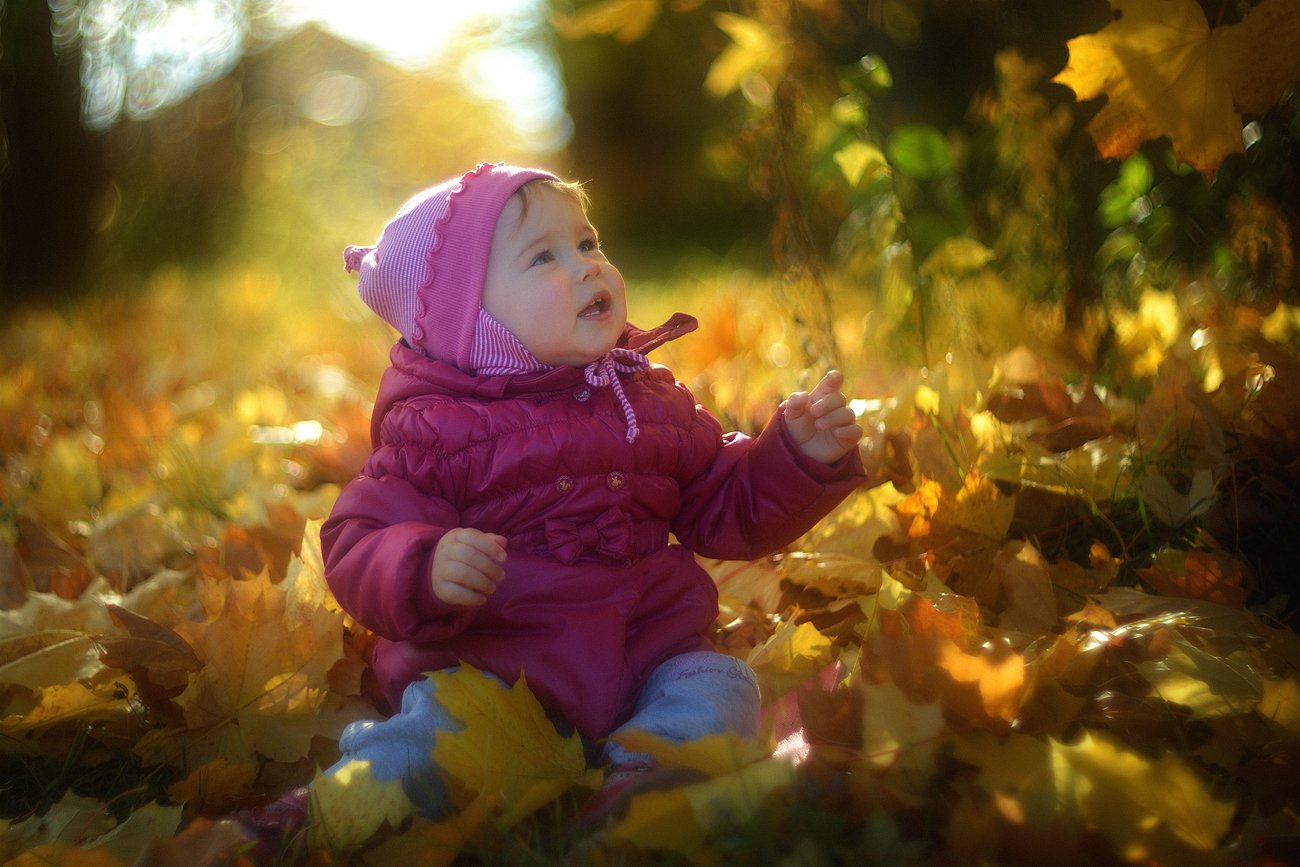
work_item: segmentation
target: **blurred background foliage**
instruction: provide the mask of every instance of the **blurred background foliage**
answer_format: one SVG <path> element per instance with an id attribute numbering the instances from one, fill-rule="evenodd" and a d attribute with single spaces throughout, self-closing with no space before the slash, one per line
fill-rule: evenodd
<path id="1" fill-rule="evenodd" d="M 594 184 L 597 222 L 632 277 L 653 284 L 679 275 L 744 268 L 773 273 L 803 332 L 806 357 L 841 357 L 834 330 L 843 302 L 874 309 L 902 362 L 931 366 L 958 345 L 986 353 L 1006 350 L 997 317 L 1015 319 L 1022 305 L 1045 305 L 1058 320 L 1067 364 L 1078 371 L 1104 367 L 1113 350 L 1112 311 L 1136 309 L 1146 291 L 1185 289 L 1264 306 L 1296 296 L 1300 101 L 1292 87 L 1264 113 L 1243 119 L 1243 148 L 1208 177 L 1177 163 L 1166 140 L 1150 141 L 1126 159 L 1101 159 L 1084 128 L 1103 100 L 1081 101 L 1054 79 L 1068 62 L 1067 42 L 1114 20 L 1106 0 L 1063 4 L 1049 0 L 512 0 L 482 5 L 470 16 L 450 2 L 298 3 L 293 0 L 3 0 L 0 4 L 0 282 L 8 310 L 142 287 L 159 271 L 259 273 L 275 291 L 344 289 L 328 267 L 343 244 L 368 241 L 407 194 L 486 158 L 541 162 Z M 1212 27 L 1240 22 L 1258 3 L 1199 0 Z M 980 296 L 983 317 L 954 293 Z"/>

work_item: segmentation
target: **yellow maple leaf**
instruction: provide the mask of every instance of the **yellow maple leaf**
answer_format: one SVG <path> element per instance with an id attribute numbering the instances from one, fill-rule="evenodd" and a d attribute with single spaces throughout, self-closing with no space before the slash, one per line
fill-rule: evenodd
<path id="1" fill-rule="evenodd" d="M 697 784 L 660 791 L 647 792 L 632 798 L 626 817 L 609 831 L 610 838 L 628 842 L 647 850 L 676 852 L 690 856 L 699 855 L 711 829 L 726 825 L 744 825 L 754 820 L 770 794 L 791 787 L 796 776 L 793 763 L 785 759 L 770 758 L 740 767 L 736 772 Z"/>
<path id="2" fill-rule="evenodd" d="M 616 734 L 613 738 L 629 751 L 649 753 L 661 767 L 682 768 L 698 771 L 712 778 L 735 772 L 746 765 L 763 758 L 768 752 L 758 741 L 743 739 L 731 734 L 715 734 L 684 742 L 674 742 L 645 731 L 633 730 Z"/>
<path id="3" fill-rule="evenodd" d="M 774 685 L 775 692 L 780 693 L 795 685 L 804 681 L 830 662 L 832 651 L 831 640 L 823 634 L 811 623 L 797 623 L 787 619 L 765 643 L 755 648 L 749 656 L 747 661 L 765 685 Z"/>
<path id="4" fill-rule="evenodd" d="M 953 496 L 942 498 L 934 518 L 935 527 L 960 528 L 988 540 L 1001 544 L 1010 526 L 1015 510 L 1016 497 L 1003 495 L 994 483 L 977 471 L 972 470 L 966 474 L 962 489 Z"/>
<path id="5" fill-rule="evenodd" d="M 324 847 L 337 851 L 346 851 L 361 846 L 373 837 L 385 826 L 395 828 L 413 812 L 413 805 L 405 794 L 400 779 L 379 782 L 372 776 L 370 761 L 352 760 L 331 773 L 317 776 L 311 786 L 311 821 L 308 831 L 312 848 Z"/>
<path id="6" fill-rule="evenodd" d="M 1069 64 L 1054 80 L 1072 88 L 1081 100 L 1107 94 L 1108 102 L 1087 126 L 1102 156 L 1123 158 L 1133 153 L 1143 141 L 1168 136 L 1179 159 L 1210 177 L 1227 155 L 1243 151 L 1241 111 L 1260 113 L 1273 104 L 1300 75 L 1300 54 L 1293 49 L 1300 41 L 1300 0 L 1265 0 L 1235 25 L 1211 28 L 1200 5 L 1193 0 L 1110 0 L 1116 18 L 1101 31 L 1069 40 Z"/>
<path id="7" fill-rule="evenodd" d="M 295 761 L 307 755 L 313 735 L 336 736 L 347 714 L 330 693 L 326 674 L 342 654 L 342 616 L 324 608 L 298 605 L 286 590 L 271 583 L 266 572 L 245 580 L 200 578 L 198 596 L 209 616 L 203 622 L 178 624 L 176 630 L 203 663 L 201 670 L 191 675 L 188 687 L 175 701 L 185 710 L 186 730 L 161 730 L 142 739 L 135 750 L 152 761 L 170 761 L 183 746 L 190 764 L 222 759 L 232 762 L 254 760 L 258 755 L 280 761 Z"/>
<path id="8" fill-rule="evenodd" d="M 1168 753 L 1153 761 L 1131 750 L 1102 733 L 1086 733 L 1076 744 L 1067 745 L 1051 741 L 1053 771 L 1062 805 L 1082 820 L 1100 829 L 1111 840 L 1120 856 L 1130 860 L 1153 860 L 1176 864 L 1179 844 L 1200 852 L 1212 852 L 1229 828 L 1235 809 L 1235 803 L 1216 799 L 1204 781 L 1178 756 Z"/>
<path id="9" fill-rule="evenodd" d="M 53 725 L 75 719 L 86 723 L 124 718 L 132 712 L 130 684 L 126 679 L 121 682 L 102 684 L 89 687 L 78 682 L 51 685 L 40 689 L 38 703 L 23 713 L 13 714 L 0 719 L 0 733 L 13 736 L 26 735 Z"/>
<path id="10" fill-rule="evenodd" d="M 492 827 L 509 827 L 576 785 L 596 785 L 600 773 L 588 770 L 580 735 L 562 737 L 522 677 L 509 689 L 468 664 L 457 670 L 432 673 L 438 698 L 450 714 L 465 726 L 459 731 L 439 734 L 432 756 L 435 765 L 461 781 L 483 811 L 499 813 Z"/>
<path id="11" fill-rule="evenodd" d="M 876 769 L 894 768 L 906 778 L 918 783 L 930 777 L 939 736 L 945 728 L 943 712 L 939 702 L 917 702 L 910 699 L 893 680 L 863 684 L 862 724 L 863 728 L 863 756 L 866 763 Z"/>

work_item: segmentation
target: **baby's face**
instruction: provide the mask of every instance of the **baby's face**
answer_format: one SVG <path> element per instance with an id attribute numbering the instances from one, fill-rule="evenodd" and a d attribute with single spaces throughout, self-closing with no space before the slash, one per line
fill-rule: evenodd
<path id="1" fill-rule="evenodd" d="M 595 232 L 578 202 L 564 192 L 536 183 L 530 192 L 526 214 L 520 195 L 512 196 L 497 220 L 491 245 L 482 303 L 487 312 L 513 333 L 538 360 L 546 364 L 582 366 L 601 357 L 616 345 L 625 327 L 627 316 L 625 286 L 620 272 L 604 257 Z"/>

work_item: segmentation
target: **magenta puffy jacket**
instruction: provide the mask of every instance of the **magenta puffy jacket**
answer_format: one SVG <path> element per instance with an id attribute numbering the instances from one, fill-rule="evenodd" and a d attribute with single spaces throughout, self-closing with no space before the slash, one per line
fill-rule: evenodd
<path id="1" fill-rule="evenodd" d="M 467 662 L 513 683 L 522 671 L 538 699 L 590 738 L 602 738 L 629 716 L 642 684 L 654 667 L 674 654 L 711 648 L 708 635 L 717 612 L 717 590 L 693 555 L 745 560 L 771 553 L 804 533 L 865 479 L 856 450 L 833 467 L 808 459 L 789 438 L 778 412 L 757 438 L 723 433 L 718 422 L 666 368 L 658 367 L 621 377 L 641 432 L 629 445 L 624 414 L 610 389 L 587 386 L 580 367 L 526 375 L 476 378 L 396 344 L 381 384 L 373 417 L 373 451 L 361 475 L 345 487 L 322 531 L 327 577 L 336 598 L 356 620 L 379 635 L 373 667 L 395 708 L 405 687 L 424 673 Z M 485 605 L 470 609 L 451 608 L 432 595 L 429 576 L 431 553 L 444 532 L 460 525 L 500 533 L 509 539 L 506 575 Z M 653 332 L 629 327 L 622 344 L 643 353 L 695 328 L 695 320 L 680 314 Z"/>

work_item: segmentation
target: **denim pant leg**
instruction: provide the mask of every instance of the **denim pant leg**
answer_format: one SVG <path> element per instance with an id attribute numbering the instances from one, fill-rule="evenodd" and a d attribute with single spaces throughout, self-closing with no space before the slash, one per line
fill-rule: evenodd
<path id="1" fill-rule="evenodd" d="M 325 773 L 332 774 L 353 759 L 370 761 L 372 776 L 379 781 L 401 780 L 404 792 L 422 816 L 433 819 L 446 818 L 452 811 L 446 788 L 431 757 L 439 732 L 459 732 L 463 727 L 436 698 L 433 681 L 422 677 L 408 686 L 403 693 L 400 712 L 385 720 L 354 722 L 346 727 L 339 742 L 342 758 Z"/>
<path id="2" fill-rule="evenodd" d="M 683 654 L 668 660 L 654 670 L 644 686 L 632 716 L 612 734 L 633 730 L 642 730 L 674 742 L 685 742 L 710 734 L 731 733 L 744 738 L 756 738 L 760 708 L 760 696 L 755 674 L 744 662 L 728 655 L 707 651 Z M 605 756 L 613 764 L 650 760 L 647 754 L 630 752 L 611 738 L 605 748 Z"/>

